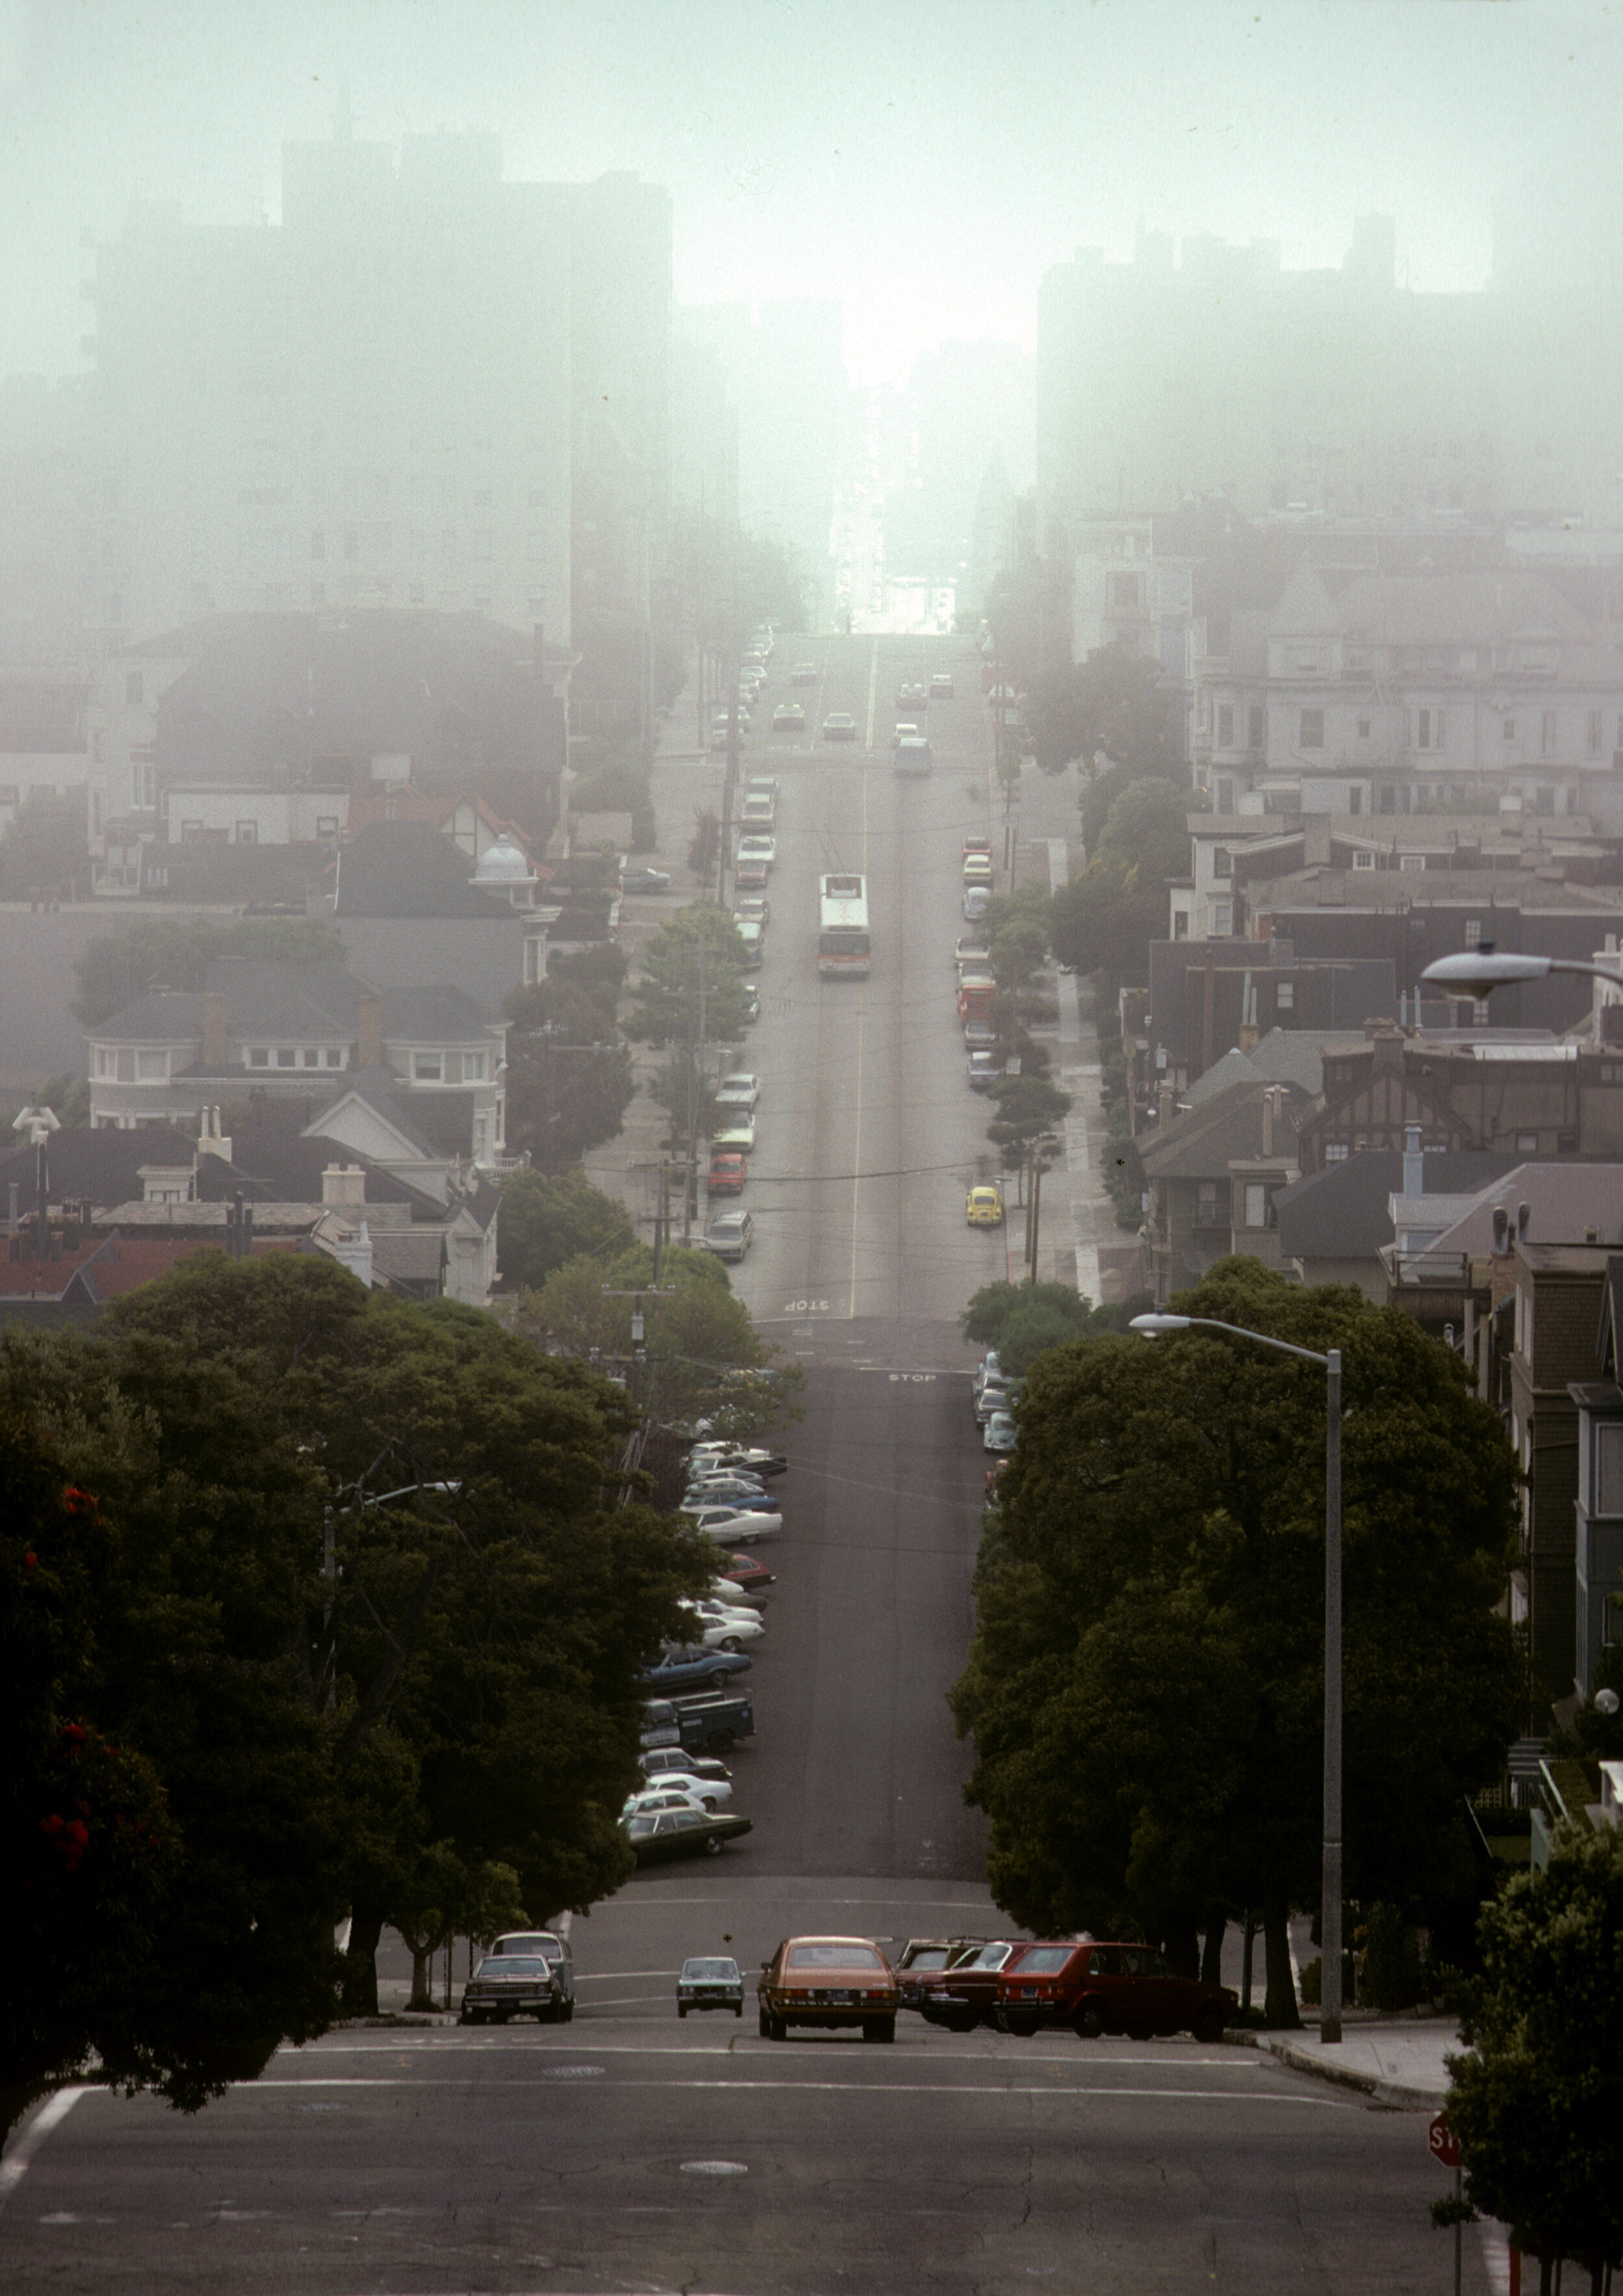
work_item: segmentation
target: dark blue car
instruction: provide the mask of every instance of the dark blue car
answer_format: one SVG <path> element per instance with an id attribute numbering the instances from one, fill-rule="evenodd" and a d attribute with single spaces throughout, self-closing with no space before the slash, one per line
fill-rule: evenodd
<path id="1" fill-rule="evenodd" d="M 750 1669 L 750 1657 L 695 1645 L 667 1645 L 659 1661 L 640 1672 L 639 1680 L 652 1690 L 668 1693 L 702 1686 L 721 1689 L 726 1687 L 732 1677 Z"/>

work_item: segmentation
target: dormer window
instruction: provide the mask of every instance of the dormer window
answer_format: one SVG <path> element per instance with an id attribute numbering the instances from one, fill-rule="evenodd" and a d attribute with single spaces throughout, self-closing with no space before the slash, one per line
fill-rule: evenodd
<path id="1" fill-rule="evenodd" d="M 247 1065 L 251 1068 L 265 1069 L 270 1065 L 270 1053 L 268 1048 L 258 1046 L 249 1047 L 247 1054 Z"/>
<path id="2" fill-rule="evenodd" d="M 444 1081 L 444 1055 L 439 1052 L 419 1052 L 413 1054 L 413 1082 L 422 1083 Z"/>

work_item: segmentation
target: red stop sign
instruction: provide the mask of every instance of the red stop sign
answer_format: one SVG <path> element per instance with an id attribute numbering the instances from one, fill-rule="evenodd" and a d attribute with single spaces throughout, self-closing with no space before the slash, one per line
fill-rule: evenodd
<path id="1" fill-rule="evenodd" d="M 1429 2124 L 1429 2145 L 1432 2155 L 1446 2168 L 1458 2168 L 1461 2164 L 1461 2154 L 1458 2142 L 1445 2112 L 1439 2112 Z"/>

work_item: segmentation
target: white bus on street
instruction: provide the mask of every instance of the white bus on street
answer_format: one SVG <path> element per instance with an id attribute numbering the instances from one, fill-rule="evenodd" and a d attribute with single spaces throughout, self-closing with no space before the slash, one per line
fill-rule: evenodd
<path id="1" fill-rule="evenodd" d="M 821 977 L 864 979 L 869 976 L 871 950 L 865 879 L 859 873 L 829 873 L 820 877 L 818 970 Z"/>

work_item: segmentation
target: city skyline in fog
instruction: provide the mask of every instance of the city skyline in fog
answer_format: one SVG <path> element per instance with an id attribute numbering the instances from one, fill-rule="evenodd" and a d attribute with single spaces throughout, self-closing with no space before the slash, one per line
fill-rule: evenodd
<path id="1" fill-rule="evenodd" d="M 27 0 L 1 11 L 0 372 L 79 372 L 94 315 L 79 291 L 94 260 L 84 242 L 118 237 L 131 199 L 176 201 L 188 224 L 241 226 L 278 219 L 282 144 L 331 134 L 340 115 L 363 140 L 484 127 L 500 135 L 509 178 L 562 180 L 631 168 L 673 193 L 676 299 L 687 303 L 819 297 L 843 304 L 848 365 L 857 385 L 903 381 L 918 355 L 944 341 L 992 338 L 1033 348 L 1042 273 L 1086 243 L 1130 258 L 1135 231 L 1278 241 L 1284 266 L 1339 266 L 1359 213 L 1395 216 L 1399 281 L 1430 291 L 1480 287 L 1493 264 L 1495 217 L 1592 264 L 1616 240 L 1621 193 L 1610 128 L 1623 91 L 1619 30 L 1600 8 L 1535 4 L 1276 7 L 852 6 L 614 4 L 592 12 L 502 4 L 473 12 L 407 4 L 243 5 L 222 13 L 179 0 L 139 8 L 103 0 L 70 10 Z"/>

